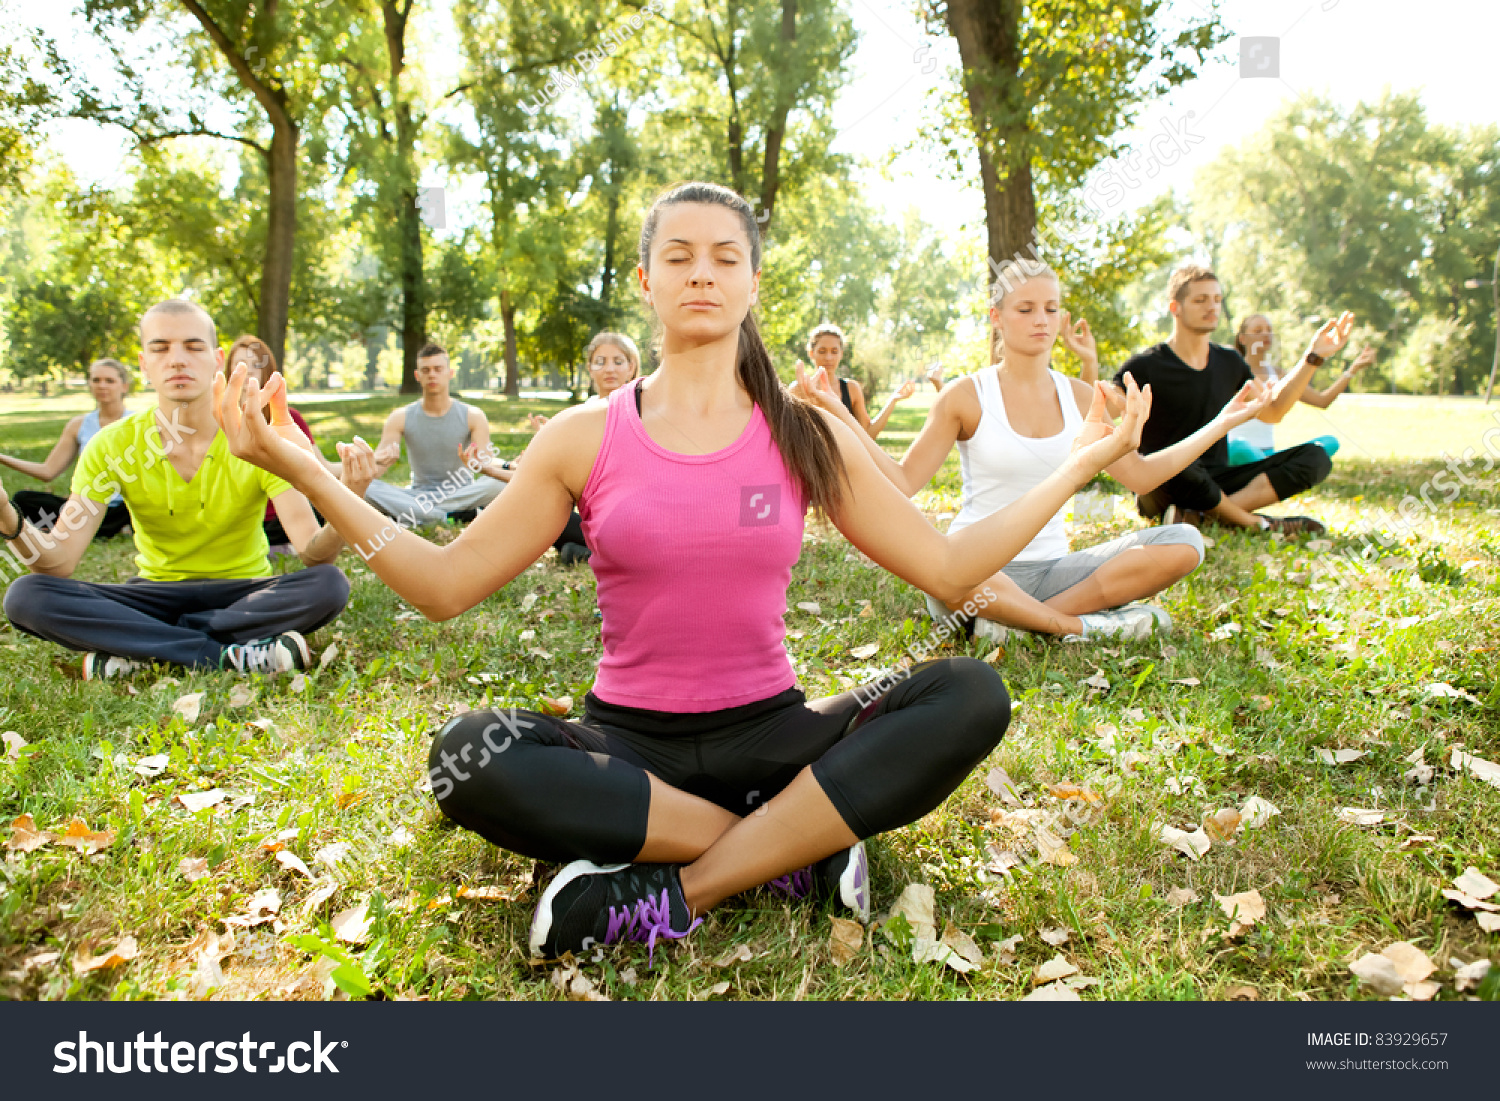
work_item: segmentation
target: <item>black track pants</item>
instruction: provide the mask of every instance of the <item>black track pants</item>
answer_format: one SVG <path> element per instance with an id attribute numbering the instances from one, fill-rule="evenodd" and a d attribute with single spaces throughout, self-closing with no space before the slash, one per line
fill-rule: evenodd
<path id="1" fill-rule="evenodd" d="M 444 815 L 510 851 L 550 861 L 629 862 L 645 843 L 650 800 L 648 775 L 744 816 L 779 792 L 807 765 L 852 832 L 863 838 L 908 824 L 935 809 L 998 744 L 1008 725 L 1010 705 L 1004 683 L 991 666 L 963 657 L 924 662 L 874 700 L 855 692 L 808 702 L 797 688 L 759 703 L 705 714 L 671 714 L 610 706 L 589 695 L 584 719 L 574 723 L 526 711 L 474 711 L 451 719 L 435 736 L 429 758 L 431 785 Z"/>

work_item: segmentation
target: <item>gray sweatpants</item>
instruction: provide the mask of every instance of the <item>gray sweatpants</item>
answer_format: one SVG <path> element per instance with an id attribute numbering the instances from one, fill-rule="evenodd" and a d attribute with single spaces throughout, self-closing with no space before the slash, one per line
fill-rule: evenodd
<path id="1" fill-rule="evenodd" d="M 1172 524 L 1141 529 L 1120 538 L 1053 559 L 1012 562 L 1001 570 L 1023 591 L 1042 603 L 1084 581 L 1111 559 L 1133 548 L 1156 545 L 1189 545 L 1197 551 L 1200 566 L 1206 555 L 1200 531 L 1188 524 Z M 940 602 L 928 596 L 928 610 L 936 620 L 952 615 Z"/>
<path id="2" fill-rule="evenodd" d="M 484 507 L 499 495 L 506 483 L 481 474 L 471 483 L 446 492 L 440 489 L 418 490 L 408 486 L 397 486 L 378 480 L 371 482 L 364 499 L 374 507 L 408 527 L 433 525 L 442 521 L 451 512 Z"/>

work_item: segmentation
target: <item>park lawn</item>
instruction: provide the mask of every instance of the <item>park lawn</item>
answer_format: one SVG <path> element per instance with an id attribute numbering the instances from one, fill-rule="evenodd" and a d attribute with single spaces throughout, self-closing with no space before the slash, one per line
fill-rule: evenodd
<path id="1" fill-rule="evenodd" d="M 914 960 L 903 928 L 872 932 L 849 962 L 834 961 L 829 909 L 754 891 L 715 910 L 697 932 L 648 961 L 644 945 L 611 949 L 581 962 L 581 975 L 609 998 L 1013 999 L 1029 992 L 1036 967 L 1059 954 L 1093 980 L 1083 998 L 1370 998 L 1347 970 L 1351 960 L 1406 939 L 1437 961 L 1442 998 L 1456 997 L 1450 961 L 1500 960 L 1500 941 L 1439 893 L 1470 866 L 1500 880 L 1500 791 L 1448 766 L 1453 747 L 1500 761 L 1495 658 L 1500 642 L 1500 492 L 1476 462 L 1460 495 L 1402 541 L 1330 576 L 1314 569 L 1443 469 L 1437 461 L 1342 454 L 1332 480 L 1297 506 L 1330 522 L 1332 548 L 1214 531 L 1208 562 L 1162 599 L 1178 625 L 1172 637 L 1144 643 L 1070 645 L 1015 636 L 998 652 L 983 643 L 931 648 L 993 659 L 1017 705 L 1003 744 L 937 812 L 870 843 L 877 914 L 913 883 L 934 888 L 939 932 L 950 921 L 985 953 L 969 973 Z M 353 594 L 346 614 L 311 640 L 325 663 L 302 678 L 244 681 L 227 674 L 160 670 L 122 682 L 81 683 L 76 655 L 3 629 L 0 727 L 30 744 L 0 766 L 0 814 L 61 833 L 73 817 L 115 837 L 95 854 L 55 843 L 0 859 L 0 996 L 19 998 L 316 998 L 366 992 L 384 998 L 563 998 L 555 967 L 531 967 L 525 949 L 539 868 L 441 820 L 423 790 L 428 736 L 458 709 L 570 699 L 576 717 L 599 651 L 593 575 L 549 555 L 504 590 L 449 624 L 427 623 L 348 555 Z M 919 593 L 864 561 L 834 531 L 812 524 L 789 594 L 789 646 L 810 697 L 869 679 L 933 640 Z M 1159 823 L 1187 830 L 1257 795 L 1281 812 L 1192 860 L 1157 840 Z M 325 449 L 356 431 L 372 442 L 394 397 L 303 406 Z M 0 448 L 41 457 L 66 418 L 25 412 L 0 418 Z M 118 581 L 133 574 L 132 548 L 119 540 L 92 547 L 78 576 Z M 521 414 L 557 404 L 486 402 L 503 455 L 523 446 Z M 1267 915 L 1236 935 L 1216 898 L 1256 889 Z M 960 481 L 953 457 L 919 503 L 937 518 L 956 510 Z M 84 971 L 79 953 L 109 948 L 129 936 L 137 954 L 120 965 Z M 1139 524 L 1122 502 L 1112 521 L 1078 530 L 1074 545 L 1114 536 Z M 362 904 L 369 920 L 362 944 L 341 943 L 330 922 Z M 214 975 L 192 948 L 233 928 L 235 942 Z M 225 926 L 273 889 L 280 913 L 253 928 Z M 1479 443 L 1479 423 L 1430 434 L 1455 454 Z M 215 806 L 190 814 L 174 798 L 214 789 L 227 793 Z M 899 410 L 892 447 L 920 426 L 920 405 Z M 1345 806 L 1384 812 L 1374 826 L 1340 820 Z M 1428 785 L 1406 780 L 1413 753 L 1435 770 Z M 1014 782 L 1010 803 L 985 782 L 997 766 Z M 352 848 L 333 871 L 315 855 L 342 842 Z M 173 703 L 203 692 L 198 717 L 186 722 Z M 1005 878 L 986 870 L 1005 851 L 1022 860 Z M 1348 763 L 1323 764 L 1319 750 L 1363 752 Z M 312 879 L 271 851 L 278 846 L 307 863 Z"/>

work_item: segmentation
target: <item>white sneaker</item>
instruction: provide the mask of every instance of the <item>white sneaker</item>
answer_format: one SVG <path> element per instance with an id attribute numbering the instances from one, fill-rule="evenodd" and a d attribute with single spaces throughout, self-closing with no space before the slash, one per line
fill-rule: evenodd
<path id="1" fill-rule="evenodd" d="M 1009 629 L 1005 626 L 997 622 L 982 618 L 975 618 L 974 623 L 974 637 L 997 644 L 1003 644 L 1008 639 Z"/>
<path id="2" fill-rule="evenodd" d="M 1157 634 L 1166 634 L 1172 630 L 1172 622 L 1167 612 L 1157 606 L 1141 603 L 1134 603 L 1119 608 L 1078 616 L 1085 623 L 1085 638 L 1117 638 L 1127 640 L 1142 640 Z"/>
<path id="3" fill-rule="evenodd" d="M 270 675 L 305 669 L 310 665 L 310 652 L 302 635 L 294 630 L 275 636 L 227 646 L 221 657 L 221 668 L 230 667 L 241 673 L 259 673 Z"/>
<path id="4" fill-rule="evenodd" d="M 85 654 L 82 664 L 82 679 L 87 681 L 128 676 L 147 667 L 149 663 L 132 660 L 99 652 L 90 652 Z"/>

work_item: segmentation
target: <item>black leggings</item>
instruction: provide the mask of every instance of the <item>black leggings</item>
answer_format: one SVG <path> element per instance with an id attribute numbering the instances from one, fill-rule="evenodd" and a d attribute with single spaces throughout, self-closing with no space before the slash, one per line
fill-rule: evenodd
<path id="1" fill-rule="evenodd" d="M 848 693 L 808 703 L 797 688 L 757 703 L 705 714 L 671 714 L 611 706 L 589 694 L 583 720 L 570 722 L 527 711 L 472 711 L 452 719 L 435 735 L 428 759 L 433 790 L 443 814 L 507 850 L 549 861 L 631 862 L 645 844 L 650 798 L 648 775 L 744 816 L 780 792 L 806 765 L 852 832 L 861 839 L 911 823 L 936 808 L 999 743 L 1009 723 L 1010 703 L 1003 681 L 990 665 L 963 657 L 924 662 L 878 698 Z"/>

